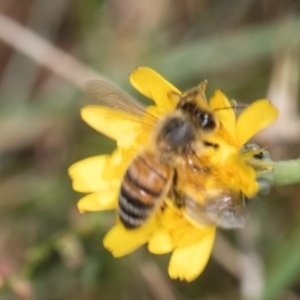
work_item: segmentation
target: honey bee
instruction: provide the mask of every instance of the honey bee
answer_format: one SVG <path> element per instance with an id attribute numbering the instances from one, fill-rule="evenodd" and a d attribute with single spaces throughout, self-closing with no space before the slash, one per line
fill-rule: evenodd
<path id="1" fill-rule="evenodd" d="M 173 201 L 175 206 L 182 208 L 187 216 L 196 222 L 210 225 L 212 224 L 227 228 L 235 228 L 243 226 L 246 214 L 245 201 L 240 191 L 234 191 L 228 188 L 215 177 L 210 167 L 202 165 L 198 158 L 207 147 L 218 149 L 219 145 L 209 141 L 209 137 L 217 131 L 220 125 L 214 112 L 207 103 L 204 92 L 208 81 L 202 82 L 199 86 L 182 94 L 173 93 L 169 95 L 177 104 L 174 110 L 158 119 L 148 113 L 132 99 L 108 83 L 98 80 L 91 80 L 86 85 L 86 91 L 88 98 L 93 100 L 102 105 L 107 105 L 113 110 L 120 110 L 127 113 L 128 118 L 134 117 L 141 122 L 145 122 L 145 114 L 154 119 L 155 125 L 150 136 L 149 143 L 142 145 L 140 150 L 130 163 L 123 177 L 118 199 L 118 217 L 127 229 L 134 229 L 143 225 L 156 211 L 164 207 L 164 198 L 168 196 Z M 212 182 L 210 190 L 204 188 L 207 181 Z M 197 198 L 199 193 L 201 201 Z M 198 195 L 195 191 L 199 191 Z"/>

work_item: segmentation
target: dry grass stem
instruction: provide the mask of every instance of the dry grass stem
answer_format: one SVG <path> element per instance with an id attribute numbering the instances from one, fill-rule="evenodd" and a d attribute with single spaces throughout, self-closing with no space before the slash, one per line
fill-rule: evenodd
<path id="1" fill-rule="evenodd" d="M 86 66 L 72 56 L 59 49 L 51 44 L 45 39 L 0 13 L 0 39 L 1 39 L 14 48 L 32 59 L 37 63 L 45 67 L 74 85 L 81 88 L 85 81 L 97 78 L 106 81 L 108 81 L 93 69 Z"/>

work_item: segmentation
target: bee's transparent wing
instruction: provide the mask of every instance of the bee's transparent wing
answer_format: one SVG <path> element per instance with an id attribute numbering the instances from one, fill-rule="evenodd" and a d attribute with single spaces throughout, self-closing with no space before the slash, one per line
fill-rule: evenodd
<path id="1" fill-rule="evenodd" d="M 107 106 L 113 109 L 136 115 L 141 116 L 145 114 L 145 108 L 139 105 L 136 101 L 132 99 L 128 96 L 122 91 L 108 82 L 103 81 L 99 80 L 92 80 L 85 83 L 85 104 L 97 105 Z"/>
<path id="2" fill-rule="evenodd" d="M 245 223 L 247 212 L 245 203 L 244 199 L 242 195 L 238 195 L 234 192 L 230 190 L 224 191 L 217 191 L 219 192 L 206 191 L 207 195 L 205 195 L 206 200 L 204 204 L 202 204 L 187 196 L 184 200 L 185 204 L 185 211 L 186 215 L 194 221 L 201 224 L 210 225 L 215 225 L 226 229 L 241 228 L 245 225 Z"/>

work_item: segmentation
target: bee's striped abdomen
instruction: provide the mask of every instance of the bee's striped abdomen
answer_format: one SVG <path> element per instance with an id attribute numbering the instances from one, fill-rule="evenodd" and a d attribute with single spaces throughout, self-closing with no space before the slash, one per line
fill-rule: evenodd
<path id="1" fill-rule="evenodd" d="M 147 152 L 143 152 L 133 160 L 126 172 L 123 180 L 119 196 L 119 215 L 120 219 L 126 228 L 135 228 L 140 226 L 144 223 L 159 204 L 168 191 L 170 185 L 171 171 L 169 167 L 158 162 L 154 156 Z"/>

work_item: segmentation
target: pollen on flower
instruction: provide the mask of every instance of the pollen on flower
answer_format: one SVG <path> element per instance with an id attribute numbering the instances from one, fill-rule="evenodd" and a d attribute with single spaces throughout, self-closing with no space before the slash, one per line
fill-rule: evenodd
<path id="1" fill-rule="evenodd" d="M 255 134 L 275 121 L 279 112 L 266 99 L 258 100 L 244 110 L 237 119 L 232 109 L 224 109 L 232 106 L 222 91 L 217 91 L 208 102 L 205 97 L 203 85 L 190 91 L 183 93 L 150 68 L 137 68 L 130 76 L 131 83 L 139 92 L 153 100 L 155 104 L 144 109 L 128 98 L 119 94 L 114 97 L 101 90 L 101 82 L 93 81 L 93 91 L 86 90 L 104 106 L 92 105 L 83 108 L 81 112 L 83 119 L 92 127 L 116 141 L 117 147 L 111 155 L 100 155 L 75 163 L 69 170 L 75 191 L 88 194 L 78 201 L 78 207 L 81 212 L 114 209 L 123 213 L 126 217 L 118 215 L 116 224 L 107 234 L 104 239 L 104 245 L 116 258 L 125 255 L 148 243 L 148 250 L 154 254 L 172 253 L 168 270 L 171 278 L 189 281 L 193 280 L 199 276 L 207 264 L 214 242 L 216 227 L 236 228 L 244 210 L 243 194 L 250 198 L 256 195 L 259 189 L 256 170 L 245 153 L 241 154 L 242 146 Z M 168 127 L 170 120 L 176 118 L 185 122 L 172 122 L 176 124 L 189 124 L 185 127 L 165 130 L 163 135 L 156 132 Z M 216 121 L 213 127 L 208 129 L 202 119 L 204 115 Z M 226 218 L 229 210 L 234 212 L 229 224 Z M 129 225 L 135 229 L 125 229 L 124 222 Z M 158 145 L 158 141 L 165 143 L 163 148 Z M 183 133 L 188 130 L 188 139 Z M 120 191 L 122 191 L 122 201 L 120 202 Z"/>

